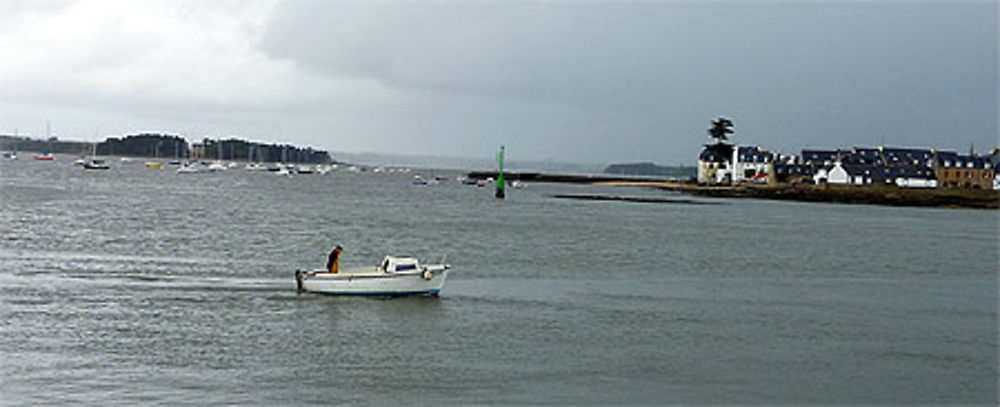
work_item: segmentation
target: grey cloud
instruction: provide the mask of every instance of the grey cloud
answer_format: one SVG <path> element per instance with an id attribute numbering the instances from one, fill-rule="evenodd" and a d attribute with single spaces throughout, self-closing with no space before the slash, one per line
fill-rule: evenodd
<path id="1" fill-rule="evenodd" d="M 506 104 L 503 111 L 480 114 L 512 115 L 512 122 L 545 139 L 582 139 L 624 158 L 628 153 L 610 138 L 622 140 L 679 158 L 692 152 L 671 153 L 678 146 L 695 150 L 709 118 L 719 113 L 735 116 L 741 132 L 736 139 L 787 150 L 804 146 L 884 143 L 951 146 L 953 137 L 984 145 L 996 141 L 997 35 L 995 3 L 846 3 L 824 4 L 778 3 L 436 3 L 370 4 L 327 2 L 286 2 L 279 9 L 261 46 L 271 56 L 290 59 L 324 74 L 370 78 L 402 91 L 422 91 L 453 95 L 439 103 L 469 103 L 470 98 L 496 98 L 525 103 L 522 108 Z M 570 107 L 553 121 L 527 113 L 533 104 Z M 578 156 L 599 159 L 600 152 L 577 152 Z M 602 119 L 627 121 L 611 125 Z M 573 133 L 563 138 L 551 133 Z"/>
<path id="2" fill-rule="evenodd" d="M 600 162 L 648 160 L 671 164 L 694 162 L 709 120 L 720 113 L 736 119 L 736 141 L 789 152 L 804 147 L 886 143 L 962 149 L 997 144 L 998 39 L 995 2 L 918 3 L 814 2 L 399 2 L 283 1 L 272 8 L 270 3 L 227 3 L 217 8 L 198 3 L 37 3 L 0 0 L 0 13 L 17 21 L 0 38 L 0 55 L 29 62 L 0 66 L 1 121 L 23 128 L 51 119 L 62 128 L 77 128 L 88 136 L 94 127 L 242 134 L 259 139 L 301 143 L 335 150 L 463 156 L 491 156 L 497 144 L 507 144 L 511 159 Z M 135 26 L 136 15 L 153 27 Z M 121 31 L 115 21 L 134 23 Z"/>

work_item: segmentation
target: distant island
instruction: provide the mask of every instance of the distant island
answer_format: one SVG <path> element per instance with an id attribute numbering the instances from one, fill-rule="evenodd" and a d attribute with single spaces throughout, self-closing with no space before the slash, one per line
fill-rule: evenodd
<path id="1" fill-rule="evenodd" d="M 0 149 L 7 151 L 23 151 L 86 155 L 141 157 L 184 160 L 204 159 L 209 160 L 239 160 L 265 162 L 309 163 L 313 164 L 328 163 L 333 161 L 330 155 L 327 151 L 284 144 L 266 144 L 232 138 L 223 140 L 204 139 L 197 143 L 190 143 L 183 137 L 175 135 L 146 133 L 120 137 L 110 137 L 101 142 L 64 141 L 53 137 L 46 139 L 35 139 L 10 135 L 0 135 Z"/>
<path id="2" fill-rule="evenodd" d="M 663 177 L 677 179 L 693 179 L 697 173 L 697 167 L 678 166 L 674 167 L 664 166 L 660 166 L 650 162 L 640 162 L 636 163 L 612 164 L 604 168 L 604 173 L 622 175 Z"/>

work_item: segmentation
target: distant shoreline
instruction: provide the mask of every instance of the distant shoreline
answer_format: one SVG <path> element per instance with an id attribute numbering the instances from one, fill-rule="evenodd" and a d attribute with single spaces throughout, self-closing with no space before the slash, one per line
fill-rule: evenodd
<path id="1" fill-rule="evenodd" d="M 930 188 L 905 188 L 893 186 L 870 186 L 791 184 L 768 185 L 758 184 L 744 184 L 733 186 L 704 186 L 695 183 L 663 179 L 627 177 L 608 175 L 577 175 L 530 173 L 504 173 L 506 179 L 519 181 L 591 184 L 653 188 L 690 194 L 696 196 L 724 198 L 746 198 L 808 202 L 817 202 L 912 207 L 1000 209 L 1000 191 L 972 189 Z M 469 178 L 482 179 L 496 176 L 496 172 L 479 172 L 468 173 Z"/>

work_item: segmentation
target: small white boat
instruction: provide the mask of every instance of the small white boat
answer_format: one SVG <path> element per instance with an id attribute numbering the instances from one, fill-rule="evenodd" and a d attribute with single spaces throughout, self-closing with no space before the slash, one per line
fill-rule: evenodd
<path id="1" fill-rule="evenodd" d="M 380 266 L 341 270 L 337 273 L 330 273 L 325 270 L 304 271 L 298 269 L 295 274 L 299 292 L 311 292 L 332 295 L 364 295 L 387 296 L 416 295 L 439 295 L 447 276 L 448 264 L 421 265 L 417 258 L 386 256 Z"/>
<path id="2" fill-rule="evenodd" d="M 198 163 L 194 162 L 189 162 L 181 165 L 176 171 L 176 173 L 181 174 L 186 174 L 201 173 L 205 171 Z"/>
<path id="3" fill-rule="evenodd" d="M 206 169 L 210 172 L 220 171 L 224 171 L 229 168 L 226 164 L 220 161 L 215 161 L 210 164 Z"/>
<path id="4" fill-rule="evenodd" d="M 93 158 L 85 161 L 82 168 L 89 170 L 106 170 L 110 169 L 110 167 L 105 160 L 101 159 Z"/>

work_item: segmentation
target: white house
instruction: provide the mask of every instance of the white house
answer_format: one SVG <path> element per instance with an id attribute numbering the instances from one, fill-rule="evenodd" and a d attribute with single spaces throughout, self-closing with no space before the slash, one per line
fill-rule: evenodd
<path id="1" fill-rule="evenodd" d="M 907 188 L 937 188 L 937 181 L 933 179 L 911 178 L 897 177 L 895 181 L 897 186 Z"/>
<path id="2" fill-rule="evenodd" d="M 773 161 L 774 155 L 758 146 L 738 146 L 732 150 L 731 169 L 731 179 L 734 183 L 738 182 L 751 181 L 760 174 L 768 174 L 769 168 L 769 164 Z"/>
<path id="3" fill-rule="evenodd" d="M 996 190 L 1000 190 L 1000 163 L 998 163 L 994 165 L 994 172 L 993 189 Z"/>
<path id="4" fill-rule="evenodd" d="M 847 172 L 843 167 L 841 161 L 836 161 L 833 166 L 827 173 L 827 183 L 832 184 L 848 184 L 851 180 Z"/>
<path id="5" fill-rule="evenodd" d="M 848 184 L 857 185 L 870 185 L 875 175 L 882 173 L 883 171 L 875 166 L 863 164 L 848 164 L 843 166 L 844 170 L 847 172 L 849 180 Z"/>
<path id="6" fill-rule="evenodd" d="M 894 180 L 894 182 L 897 186 L 907 188 L 936 188 L 938 184 L 932 169 L 919 166 L 904 166 L 889 169 L 889 178 Z"/>
<path id="7" fill-rule="evenodd" d="M 824 168 L 819 168 L 813 176 L 813 180 L 815 184 L 819 184 L 827 182 L 828 178 L 828 171 Z"/>
<path id="8" fill-rule="evenodd" d="M 697 180 L 699 184 L 725 184 L 729 182 L 731 178 L 731 163 L 729 159 L 733 149 L 733 145 L 722 143 L 707 144 L 699 157 Z"/>
<path id="9" fill-rule="evenodd" d="M 855 177 L 852 177 L 844 168 L 840 161 L 836 161 L 830 169 L 820 168 L 813 177 L 815 183 L 841 184 L 845 185 L 847 184 L 856 183 Z"/>

